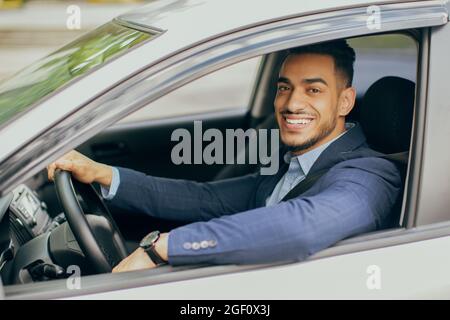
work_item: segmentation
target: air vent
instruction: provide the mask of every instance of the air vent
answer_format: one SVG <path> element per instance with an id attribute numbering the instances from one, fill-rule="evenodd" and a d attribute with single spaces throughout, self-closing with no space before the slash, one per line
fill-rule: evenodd
<path id="1" fill-rule="evenodd" d="M 10 214 L 10 223 L 12 232 L 12 236 L 16 239 L 20 246 L 32 239 L 32 237 L 28 231 L 23 225 L 23 224 L 14 214 Z"/>

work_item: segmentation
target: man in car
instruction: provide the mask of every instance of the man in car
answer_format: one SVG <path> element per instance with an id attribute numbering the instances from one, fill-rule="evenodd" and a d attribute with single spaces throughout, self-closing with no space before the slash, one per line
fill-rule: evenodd
<path id="1" fill-rule="evenodd" d="M 368 148 L 362 131 L 358 123 L 346 123 L 345 119 L 354 106 L 356 93 L 352 83 L 355 52 L 344 40 L 330 42 L 291 49 L 280 70 L 274 107 L 282 141 L 290 150 L 284 157 L 285 162 L 276 175 L 266 176 L 256 173 L 241 177 L 206 183 L 153 177 L 126 168 L 116 168 L 96 162 L 74 151 L 48 166 L 49 179 L 53 179 L 55 168 L 71 171 L 74 178 L 86 183 L 98 182 L 101 186 L 104 198 L 113 203 L 115 207 L 146 213 L 155 217 L 192 222 L 167 233 L 152 232 L 143 241 L 142 245 L 114 268 L 115 272 L 149 268 L 165 263 L 173 265 L 192 264 L 245 264 L 300 260 L 345 238 L 380 228 L 389 215 L 401 188 L 400 173 L 394 164 Z M 290 198 L 285 196 L 298 184 L 319 172 L 323 174 L 312 186 L 301 194 Z"/>

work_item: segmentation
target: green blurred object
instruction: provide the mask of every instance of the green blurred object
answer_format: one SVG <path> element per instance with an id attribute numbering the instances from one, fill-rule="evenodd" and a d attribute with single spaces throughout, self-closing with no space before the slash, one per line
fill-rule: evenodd
<path id="1" fill-rule="evenodd" d="M 111 22 L 102 26 L 46 57 L 38 61 L 4 82 L 0 83 L 0 126 L 21 112 L 27 109 L 40 100 L 76 78 L 101 65 L 119 54 L 145 40 L 150 39 L 153 35 L 120 26 Z"/>
<path id="2" fill-rule="evenodd" d="M 0 0 L 0 10 L 7 9 L 14 9 L 18 8 L 22 6 L 24 2 L 23 0 Z"/>

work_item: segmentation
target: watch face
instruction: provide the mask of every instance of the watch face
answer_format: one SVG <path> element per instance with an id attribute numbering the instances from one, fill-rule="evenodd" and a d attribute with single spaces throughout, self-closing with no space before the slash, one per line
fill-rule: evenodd
<path id="1" fill-rule="evenodd" d="M 160 234 L 159 231 L 153 231 L 145 237 L 143 238 L 140 244 L 141 247 L 148 247 L 153 245 L 153 243 L 155 243 L 159 237 Z"/>

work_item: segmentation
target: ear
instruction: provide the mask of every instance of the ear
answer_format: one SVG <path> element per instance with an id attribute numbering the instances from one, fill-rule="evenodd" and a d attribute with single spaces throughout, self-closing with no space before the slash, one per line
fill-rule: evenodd
<path id="1" fill-rule="evenodd" d="M 338 112 L 339 116 L 347 116 L 353 108 L 355 103 L 356 95 L 356 91 L 354 87 L 349 87 L 342 90 L 339 98 L 338 107 Z"/>

